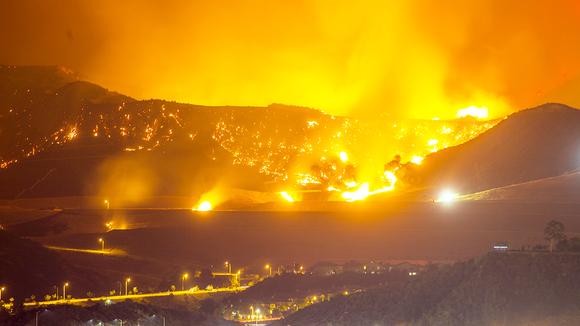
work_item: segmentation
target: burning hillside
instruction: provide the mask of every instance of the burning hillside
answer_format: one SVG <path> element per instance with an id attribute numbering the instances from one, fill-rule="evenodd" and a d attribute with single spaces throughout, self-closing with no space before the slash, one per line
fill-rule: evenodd
<path id="1" fill-rule="evenodd" d="M 250 180 L 235 183 L 245 188 L 286 192 L 285 199 L 299 200 L 303 190 L 329 192 L 329 197 L 353 202 L 372 194 L 388 191 L 405 181 L 405 174 L 427 154 L 465 142 L 493 126 L 495 121 L 477 120 L 472 112 L 465 118 L 453 120 L 361 120 L 330 115 L 311 109 L 276 104 L 265 107 L 207 107 L 156 100 L 139 101 L 107 90 L 93 84 L 76 80 L 72 77 L 61 78 L 63 70 L 38 69 L 5 66 L 0 69 L 1 99 L 0 123 L 3 127 L 0 143 L 0 176 L 19 191 L 2 191 L 4 197 L 35 196 L 35 189 L 45 189 L 48 194 L 53 175 L 68 179 L 64 160 L 94 160 L 74 176 L 88 182 L 106 159 L 122 156 L 124 160 L 135 161 L 140 168 L 165 164 L 167 170 L 180 176 L 172 178 L 180 185 L 164 185 L 162 190 L 153 183 L 147 187 L 154 188 L 150 193 L 175 195 L 204 192 L 220 181 L 219 173 L 206 173 L 209 166 L 238 168 L 252 173 L 220 173 L 224 177 Z M 136 179 L 167 179 L 167 176 L 154 167 Z M 59 195 L 95 194 L 97 187 L 84 186 Z M 209 175 L 194 192 L 197 178 L 191 176 L 198 170 Z M 106 180 L 108 171 L 96 173 Z M 260 180 L 254 180 L 253 173 L 261 175 Z M 35 78 L 30 78 L 30 71 L 36 72 Z"/>

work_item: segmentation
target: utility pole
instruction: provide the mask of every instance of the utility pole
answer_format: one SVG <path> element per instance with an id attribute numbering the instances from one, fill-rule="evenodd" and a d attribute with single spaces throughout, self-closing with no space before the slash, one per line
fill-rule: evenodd
<path id="1" fill-rule="evenodd" d="M 38 326 L 38 323 L 39 311 L 36 311 L 35 324 L 35 326 Z"/>

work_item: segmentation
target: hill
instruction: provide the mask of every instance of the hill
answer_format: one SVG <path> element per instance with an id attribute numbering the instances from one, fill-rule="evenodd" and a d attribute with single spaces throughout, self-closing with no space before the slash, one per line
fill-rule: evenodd
<path id="1" fill-rule="evenodd" d="M 55 326 L 68 325 L 99 325 L 105 323 L 115 325 L 119 324 L 130 325 L 164 325 L 187 326 L 191 325 L 202 326 L 232 326 L 237 324 L 227 321 L 213 313 L 212 309 L 216 309 L 209 303 L 202 304 L 200 308 L 194 311 L 189 311 L 185 309 L 171 309 L 159 307 L 154 305 L 126 301 L 120 303 L 108 304 L 99 303 L 88 307 L 82 307 L 70 305 L 55 306 L 44 309 L 20 312 L 14 316 L 0 316 L 0 324 L 10 326 L 29 325 L 35 322 L 36 313 L 38 313 L 39 325 Z"/>
<path id="2" fill-rule="evenodd" d="M 461 197 L 462 199 L 473 200 L 500 201 L 525 202 L 546 203 L 572 203 L 576 204 L 580 203 L 580 176 L 580 172 L 574 172 L 559 176 L 541 179 L 518 184 L 483 191 Z"/>
<path id="3" fill-rule="evenodd" d="M 226 299 L 227 303 L 239 303 L 241 302 L 249 304 L 267 301 L 284 301 L 296 298 L 303 298 L 312 295 L 317 295 L 321 293 L 326 293 L 341 292 L 345 290 L 373 288 L 391 282 L 399 282 L 406 278 L 406 273 L 399 271 L 394 271 L 377 274 L 367 274 L 351 272 L 346 272 L 328 276 L 324 275 L 294 274 L 288 273 L 269 278 L 257 284 L 242 292 L 232 295 Z"/>
<path id="4" fill-rule="evenodd" d="M 310 306 L 288 317 L 280 324 L 289 325 L 391 325 L 396 324 L 419 325 L 516 325 L 558 318 L 562 316 L 576 316 L 580 314 L 580 307 L 578 303 L 580 286 L 580 255 L 572 254 L 526 253 L 510 253 L 506 254 L 489 254 L 481 258 L 455 264 L 451 266 L 433 267 L 404 284 L 396 284 Z"/>
<path id="5" fill-rule="evenodd" d="M 512 114 L 493 128 L 466 143 L 428 155 L 420 169 L 415 169 L 417 179 L 421 180 L 421 185 L 438 189 L 450 187 L 462 193 L 468 193 L 560 175 L 577 169 L 580 165 L 580 110 L 559 104 L 547 104 Z"/>
<path id="6" fill-rule="evenodd" d="M 88 82 L 80 81 L 66 74 L 64 69 L 55 67 L 22 67 L 0 66 L 0 198 L 12 199 L 19 198 L 92 195 L 101 196 L 106 191 L 111 198 L 117 193 L 138 192 L 137 196 L 159 194 L 197 196 L 218 182 L 250 189 L 263 189 L 264 183 L 283 177 L 288 165 L 303 144 L 316 135 L 308 130 L 307 120 L 320 121 L 322 133 L 334 133 L 343 121 L 311 109 L 281 105 L 271 105 L 267 107 L 209 107 L 156 100 L 139 101 Z M 130 185 L 116 184 L 121 173 Z"/>
<path id="7" fill-rule="evenodd" d="M 71 266 L 64 262 L 59 255 L 47 249 L 35 242 L 17 237 L 5 231 L 0 231 L 0 274 L 0 278 L 2 285 L 7 287 L 6 297 L 13 297 L 18 300 L 26 298 L 33 294 L 37 295 L 54 292 L 53 285 L 60 285 L 65 281 L 70 281 L 74 270 Z M 74 279 L 78 285 L 89 283 L 91 280 L 87 279 L 81 280 Z"/>

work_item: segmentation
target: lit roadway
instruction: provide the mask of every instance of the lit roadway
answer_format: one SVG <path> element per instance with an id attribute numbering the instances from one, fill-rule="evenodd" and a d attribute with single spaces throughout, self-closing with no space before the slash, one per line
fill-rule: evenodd
<path id="1" fill-rule="evenodd" d="M 61 251 L 76 252 L 81 253 L 92 254 L 105 255 L 122 256 L 126 255 L 126 252 L 122 250 L 118 249 L 95 250 L 93 249 L 84 249 L 72 248 L 53 246 L 46 245 L 45 247 L 49 249 Z"/>
<path id="2" fill-rule="evenodd" d="M 243 324 L 247 324 L 250 325 L 255 323 L 268 322 L 279 320 L 283 319 L 281 318 L 283 317 L 265 317 L 261 318 L 252 318 L 248 319 L 232 320 Z"/>
<path id="3" fill-rule="evenodd" d="M 104 301 L 108 300 L 115 301 L 130 299 L 138 299 L 156 297 L 161 297 L 173 295 L 175 296 L 184 295 L 194 295 L 211 294 L 233 292 L 244 291 L 249 286 L 238 286 L 240 287 L 228 288 L 217 288 L 209 290 L 198 290 L 170 291 L 154 293 L 135 294 L 112 296 L 107 296 L 88 298 L 73 298 L 64 300 L 64 299 L 44 301 L 32 302 L 27 302 L 23 304 L 26 307 L 47 306 L 51 305 L 74 304 L 80 304 L 89 302 Z"/>

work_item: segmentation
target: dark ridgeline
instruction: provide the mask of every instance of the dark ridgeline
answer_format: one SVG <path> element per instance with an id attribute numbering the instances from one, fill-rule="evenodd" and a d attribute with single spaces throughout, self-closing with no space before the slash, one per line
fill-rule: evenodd
<path id="1" fill-rule="evenodd" d="M 285 169 L 301 144 L 314 135 L 306 130 L 308 120 L 318 120 L 321 126 L 317 132 L 333 134 L 341 125 L 342 119 L 329 116 L 313 109 L 275 104 L 265 107 L 210 107 L 157 100 L 138 100 L 110 91 L 91 83 L 77 80 L 72 73 L 57 67 L 28 67 L 0 66 L 0 161 L 8 163 L 6 168 L 0 170 L 0 198 L 48 197 L 94 195 L 100 181 L 99 168 L 109 158 L 126 158 L 152 170 L 154 175 L 164 182 L 157 185 L 156 193 L 168 195 L 191 194 L 191 184 L 213 184 L 217 179 L 229 179 L 232 186 L 242 186 L 249 189 L 263 189 L 265 183 L 274 179 L 279 171 Z M 239 153 L 241 159 L 249 157 L 259 162 L 268 160 L 272 162 L 269 168 L 270 173 L 260 173 L 259 166 L 232 163 L 237 157 L 231 153 Z M 261 135 L 262 147 L 255 146 L 255 135 Z M 227 130 L 216 132 L 217 125 L 223 125 Z M 277 145 L 284 143 L 287 149 L 280 150 Z M 226 143 L 230 136 L 235 138 L 235 142 Z"/>
<path id="2" fill-rule="evenodd" d="M 517 252 L 513 253 L 491 253 L 483 257 L 449 266 L 433 267 L 404 283 L 397 283 L 358 294 L 342 297 L 326 302 L 308 307 L 292 315 L 274 325 L 332 325 L 336 326 L 349 325 L 491 325 L 571 325 L 577 325 L 580 321 L 580 308 L 579 299 L 580 293 L 580 255 L 573 253 L 536 253 Z"/>
<path id="3" fill-rule="evenodd" d="M 545 178 L 559 176 L 568 172 L 577 171 L 580 167 L 580 110 L 560 104 L 546 104 L 533 108 L 520 111 L 509 116 L 490 130 L 463 144 L 434 153 L 426 157 L 420 169 L 415 170 L 415 176 L 422 185 L 433 187 L 438 190 L 442 187 L 452 186 L 457 191 L 463 194 Z"/>

